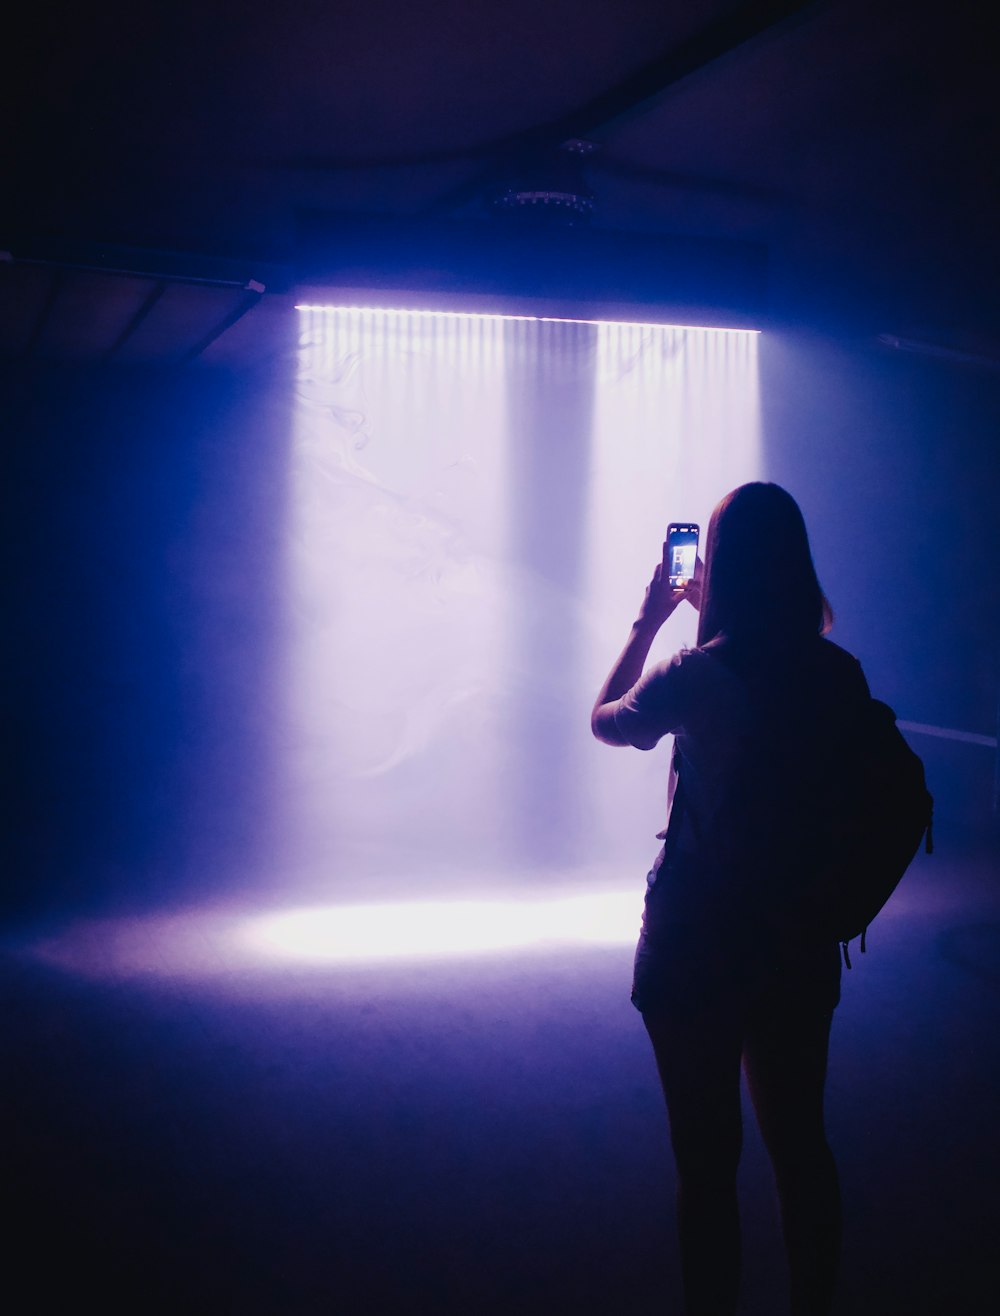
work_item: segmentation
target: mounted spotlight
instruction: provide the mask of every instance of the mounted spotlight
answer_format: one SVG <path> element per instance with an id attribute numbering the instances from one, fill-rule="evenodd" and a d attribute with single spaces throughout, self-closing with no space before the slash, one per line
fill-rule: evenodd
<path id="1" fill-rule="evenodd" d="M 535 226 L 556 227 L 578 226 L 589 223 L 594 209 L 595 197 L 584 175 L 583 160 L 598 149 L 596 143 L 580 139 L 571 139 L 562 143 L 556 153 L 522 164 L 516 179 L 502 189 L 492 202 L 494 212 L 506 219 Z"/>

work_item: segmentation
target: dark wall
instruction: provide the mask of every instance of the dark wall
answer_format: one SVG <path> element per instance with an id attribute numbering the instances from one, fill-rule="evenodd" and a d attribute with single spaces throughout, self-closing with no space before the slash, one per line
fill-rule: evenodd
<path id="1" fill-rule="evenodd" d="M 996 735 L 1000 667 L 1000 374 L 891 351 L 875 344 L 791 331 L 764 334 L 761 343 L 761 384 L 767 476 L 787 486 L 801 502 L 809 526 L 820 576 L 838 617 L 832 637 L 861 658 L 874 693 L 893 705 L 900 719 L 986 735 Z M 911 742 L 925 760 L 939 817 L 967 823 L 985 822 L 991 814 L 996 751 L 982 746 L 911 734 Z"/>
<path id="2" fill-rule="evenodd" d="M 289 391 L 203 372 L 78 371 L 64 368 L 3 371 L 7 440 L 4 519 L 11 565 L 8 601 L 9 670 L 5 686 L 13 736 L 9 738 L 16 849 L 5 880 L 6 904 L 142 902 L 193 882 L 207 898 L 254 864 L 267 863 L 271 711 L 277 693 Z"/>

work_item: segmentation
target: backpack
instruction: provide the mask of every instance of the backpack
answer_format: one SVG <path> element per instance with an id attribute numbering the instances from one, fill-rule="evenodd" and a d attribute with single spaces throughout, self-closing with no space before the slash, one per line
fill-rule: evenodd
<path id="1" fill-rule="evenodd" d="M 851 694 L 824 733 L 804 722 L 791 734 L 792 753 L 785 768 L 777 770 L 784 789 L 773 792 L 767 767 L 757 771 L 751 757 L 741 775 L 744 783 L 739 798 L 728 799 L 727 832 L 731 833 L 734 867 L 744 849 L 756 857 L 759 871 L 777 874 L 770 896 L 774 922 L 787 934 L 832 937 L 840 944 L 846 968 L 851 968 L 849 942 L 860 936 L 862 953 L 866 952 L 866 930 L 887 902 L 924 841 L 927 853 L 933 853 L 932 804 L 922 761 L 903 738 L 891 707 L 869 695 L 865 684 L 861 700 Z M 754 844 L 754 820 L 767 814 L 770 799 L 777 796 L 783 845 L 773 844 L 774 812 L 764 826 L 762 843 Z M 739 672 L 726 653 L 709 650 L 717 661 Z M 683 797 L 680 755 L 674 745 L 679 795 Z M 671 814 L 671 829 L 685 802 L 679 797 Z"/>
<path id="2" fill-rule="evenodd" d="M 853 723 L 837 769 L 842 778 L 836 787 L 824 839 L 825 854 L 821 856 L 818 888 L 822 893 L 824 925 L 839 941 L 847 969 L 851 967 L 847 943 L 860 936 L 860 951 L 865 952 L 867 929 L 889 899 L 924 841 L 926 852 L 933 853 L 933 799 L 927 789 L 923 764 L 899 731 L 893 710 L 881 701 L 871 698 Z"/>

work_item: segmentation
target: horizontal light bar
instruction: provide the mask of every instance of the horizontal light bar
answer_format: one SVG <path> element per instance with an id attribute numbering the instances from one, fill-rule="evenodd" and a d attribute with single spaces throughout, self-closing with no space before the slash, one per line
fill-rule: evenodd
<path id="1" fill-rule="evenodd" d="M 434 310 L 421 310 L 406 308 L 345 306 L 308 304 L 296 304 L 296 311 L 330 314 L 352 313 L 357 314 L 376 314 L 430 318 L 449 319 L 582 324 L 628 328 L 651 329 L 661 329 L 728 334 L 758 335 L 762 331 L 755 329 L 735 328 L 654 322 L 508 314 Z"/>
<path id="2" fill-rule="evenodd" d="M 266 957 L 327 964 L 355 964 L 411 959 L 436 959 L 541 949 L 557 946 L 612 946 L 634 944 L 638 933 L 642 902 L 633 890 L 622 893 L 581 895 L 542 901 L 469 900 L 304 908 L 261 917 L 244 925 L 238 938 L 244 947 Z"/>

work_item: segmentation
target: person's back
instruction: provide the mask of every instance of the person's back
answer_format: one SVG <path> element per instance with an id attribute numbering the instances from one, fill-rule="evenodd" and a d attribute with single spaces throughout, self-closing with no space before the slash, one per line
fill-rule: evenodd
<path id="1" fill-rule="evenodd" d="M 652 669 L 623 701 L 615 722 L 630 744 L 649 745 L 671 731 L 676 735 L 675 761 L 682 785 L 675 797 L 668 847 L 673 886 L 672 915 L 675 919 L 769 924 L 805 881 L 821 852 L 831 802 L 831 770 L 843 767 L 852 726 L 869 693 L 858 661 L 827 639 L 817 638 L 786 649 L 748 648 L 723 639 L 681 653 L 670 663 Z"/>

